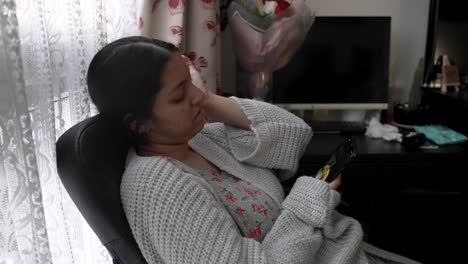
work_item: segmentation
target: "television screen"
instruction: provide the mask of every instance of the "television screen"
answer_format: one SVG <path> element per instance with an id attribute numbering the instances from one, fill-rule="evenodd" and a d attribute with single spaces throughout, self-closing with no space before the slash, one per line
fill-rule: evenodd
<path id="1" fill-rule="evenodd" d="M 391 17 L 317 17 L 306 37 L 304 43 L 289 63 L 283 68 L 274 72 L 273 77 L 273 103 L 280 104 L 365 104 L 388 103 L 388 90 Z"/>

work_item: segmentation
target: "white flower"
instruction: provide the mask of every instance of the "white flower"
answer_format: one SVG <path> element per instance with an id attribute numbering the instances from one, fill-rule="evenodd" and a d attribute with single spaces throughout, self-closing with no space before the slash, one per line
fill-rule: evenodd
<path id="1" fill-rule="evenodd" d="M 274 13 L 275 10 L 277 6 L 277 2 L 275 1 L 265 1 L 265 3 L 263 9 L 264 13 L 266 14 L 270 14 Z"/>

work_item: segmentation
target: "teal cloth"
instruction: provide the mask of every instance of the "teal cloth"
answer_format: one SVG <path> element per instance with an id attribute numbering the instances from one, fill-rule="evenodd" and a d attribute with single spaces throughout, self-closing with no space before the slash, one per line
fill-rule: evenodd
<path id="1" fill-rule="evenodd" d="M 415 131 L 424 134 L 426 137 L 428 139 L 439 145 L 454 144 L 460 143 L 464 142 L 468 140 L 468 138 L 462 134 L 444 126 L 436 125 L 427 125 L 423 126 L 414 126 Z"/>

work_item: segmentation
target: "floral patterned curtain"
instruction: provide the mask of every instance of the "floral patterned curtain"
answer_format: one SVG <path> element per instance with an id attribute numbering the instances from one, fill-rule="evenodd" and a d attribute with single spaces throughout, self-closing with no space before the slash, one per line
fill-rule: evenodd
<path id="1" fill-rule="evenodd" d="M 0 0 L 0 263 L 111 263 L 109 255 L 81 216 L 62 185 L 56 171 L 55 142 L 64 131 L 76 123 L 97 113 L 88 96 L 86 84 L 87 67 L 92 57 L 104 44 L 121 37 L 139 34 L 137 25 L 136 0 Z"/>
<path id="2" fill-rule="evenodd" d="M 199 71 L 206 86 L 211 91 L 221 95 L 220 56 L 220 28 L 219 1 L 215 0 L 142 0 L 138 10 L 139 28 L 141 35 L 151 37 L 170 42 L 179 47 L 182 53 L 186 54 L 191 60 L 196 69 Z"/>

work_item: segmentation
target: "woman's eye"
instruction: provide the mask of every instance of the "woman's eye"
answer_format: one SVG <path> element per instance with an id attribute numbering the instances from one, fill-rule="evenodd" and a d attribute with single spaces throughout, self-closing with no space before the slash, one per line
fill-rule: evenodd
<path id="1" fill-rule="evenodd" d="M 185 97 L 185 94 L 187 86 L 187 81 L 181 88 L 180 96 L 179 94 L 173 101 L 175 103 L 179 103 L 183 101 Z"/>
<path id="2" fill-rule="evenodd" d="M 174 98 L 173 102 L 175 103 L 179 103 L 183 101 L 185 97 L 185 92 L 181 92 L 178 96 Z"/>
<path id="3" fill-rule="evenodd" d="M 179 103 L 183 101 L 184 97 L 182 96 L 179 97 L 173 100 L 174 103 Z"/>

